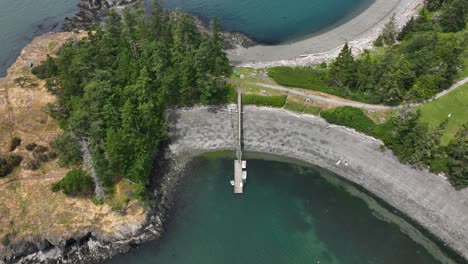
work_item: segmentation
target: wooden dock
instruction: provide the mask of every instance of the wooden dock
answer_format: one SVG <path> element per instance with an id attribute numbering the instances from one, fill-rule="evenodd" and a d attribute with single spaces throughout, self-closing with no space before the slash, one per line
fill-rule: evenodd
<path id="1" fill-rule="evenodd" d="M 241 92 L 239 89 L 238 92 L 237 108 L 238 118 L 238 138 L 236 155 L 237 159 L 235 160 L 234 161 L 234 193 L 239 194 L 243 193 L 244 177 L 243 178 L 244 171 L 243 173 L 242 151 L 242 101 Z"/>

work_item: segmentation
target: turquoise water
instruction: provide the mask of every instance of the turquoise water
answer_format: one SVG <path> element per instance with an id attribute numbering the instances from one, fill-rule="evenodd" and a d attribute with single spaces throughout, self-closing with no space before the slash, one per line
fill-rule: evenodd
<path id="1" fill-rule="evenodd" d="M 196 14 L 206 20 L 216 17 L 220 18 L 223 28 L 229 31 L 238 31 L 246 33 L 257 41 L 262 43 L 273 44 L 297 40 L 343 22 L 366 8 L 373 0 L 274 0 L 163 0 L 165 6 L 172 9 L 179 8 Z M 8 67 L 14 62 L 22 48 L 31 41 L 34 37 L 50 31 L 59 31 L 65 17 L 76 14 L 78 0 L 0 0 L 0 77 L 4 76 Z M 149 3 L 153 0 L 145 0 Z"/>
<path id="2" fill-rule="evenodd" d="M 22 48 L 28 44 L 34 37 L 50 31 L 56 31 L 60 30 L 63 21 L 66 16 L 71 16 L 76 13 L 78 0 L 0 0 L 0 77 L 5 76 L 7 69 L 16 59 Z"/>
<path id="3" fill-rule="evenodd" d="M 182 186 L 163 239 L 158 242 L 151 242 L 113 259 L 109 263 L 113 264 L 128 263 L 169 263 L 174 264 L 197 263 L 213 264 L 221 263 L 232 264 L 317 263 L 330 264 L 400 263 L 422 264 L 440 263 L 428 251 L 402 232 L 402 227 L 388 221 L 388 212 L 377 210 L 375 205 L 370 209 L 368 204 L 362 199 L 350 194 L 350 186 L 329 173 L 288 163 L 255 159 L 248 159 L 248 181 L 243 195 L 234 195 L 229 183 L 233 169 L 232 158 L 213 158 L 199 157 L 191 164 L 188 177 Z M 406 228 L 405 233 L 413 233 Z"/>
<path id="4" fill-rule="evenodd" d="M 165 0 L 164 3 L 168 8 L 178 8 L 198 15 L 206 20 L 216 17 L 220 19 L 222 25 L 225 30 L 243 32 L 250 36 L 257 41 L 262 43 L 273 44 L 292 41 L 300 39 L 343 21 L 355 15 L 370 5 L 375 0 L 278 0 L 169 0 Z"/>

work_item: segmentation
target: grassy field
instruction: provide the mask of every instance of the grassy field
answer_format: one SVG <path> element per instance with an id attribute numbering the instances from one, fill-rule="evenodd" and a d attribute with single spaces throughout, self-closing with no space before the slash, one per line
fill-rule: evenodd
<path id="1" fill-rule="evenodd" d="M 284 109 L 296 112 L 302 113 L 304 110 L 306 106 L 302 103 L 292 102 L 294 101 L 289 101 L 284 105 Z"/>
<path id="2" fill-rule="evenodd" d="M 452 92 L 436 100 L 418 107 L 422 111 L 421 121 L 429 123 L 430 128 L 436 127 L 446 119 L 448 118 L 449 122 L 441 139 L 442 144 L 445 145 L 449 143 L 463 123 L 468 122 L 468 84 L 465 84 Z M 450 118 L 447 117 L 451 114 Z"/>
<path id="3" fill-rule="evenodd" d="M 377 95 L 373 95 L 354 93 L 348 93 L 343 89 L 336 87 L 330 86 L 326 80 L 327 79 L 325 70 L 318 67 L 286 67 L 282 66 L 280 67 L 274 67 L 269 69 L 268 72 L 269 77 L 277 83 L 284 86 L 301 88 L 316 91 L 322 92 L 340 97 L 362 102 L 374 104 L 378 104 L 380 100 Z"/>

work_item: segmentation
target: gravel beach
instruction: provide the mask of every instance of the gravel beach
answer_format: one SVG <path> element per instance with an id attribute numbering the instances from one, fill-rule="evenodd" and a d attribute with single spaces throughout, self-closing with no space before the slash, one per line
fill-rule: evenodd
<path id="1" fill-rule="evenodd" d="M 361 186 L 414 220 L 466 259 L 468 258 L 468 189 L 456 191 L 445 178 L 401 164 L 391 151 L 380 151 L 381 142 L 375 139 L 346 128 L 330 125 L 319 117 L 297 114 L 279 109 L 264 108 L 245 106 L 243 117 L 244 151 L 272 154 L 313 164 L 329 170 Z M 173 111 L 170 115 L 171 143 L 169 148 L 172 155 L 179 156 L 195 155 L 205 152 L 220 150 L 235 150 L 237 118 L 235 113 L 231 114 L 224 108 L 214 108 L 203 107 L 191 109 Z M 248 192 L 248 186 L 244 191 Z"/>
<path id="2" fill-rule="evenodd" d="M 353 53 L 358 53 L 364 50 L 372 47 L 372 43 L 378 35 L 380 31 L 393 14 L 395 14 L 397 25 L 401 28 L 412 16 L 416 15 L 419 9 L 423 4 L 424 0 L 376 0 L 367 9 L 348 21 L 331 29 L 327 29 L 309 38 L 292 43 L 268 46 L 264 45 L 259 45 L 248 48 L 239 47 L 227 51 L 228 57 L 233 65 L 260 68 L 278 66 L 288 66 L 312 64 L 324 61 L 329 61 L 337 56 L 343 44 L 348 41 L 353 49 Z"/>

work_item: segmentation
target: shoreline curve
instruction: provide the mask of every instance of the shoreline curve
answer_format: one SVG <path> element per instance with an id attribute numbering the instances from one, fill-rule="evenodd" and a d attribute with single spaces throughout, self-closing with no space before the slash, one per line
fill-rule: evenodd
<path id="1" fill-rule="evenodd" d="M 264 68 L 278 66 L 297 66 L 309 64 L 316 64 L 324 61 L 329 62 L 337 56 L 344 42 L 348 42 L 356 55 L 364 50 L 372 48 L 372 44 L 385 24 L 393 14 L 395 14 L 397 25 L 400 28 L 412 17 L 417 14 L 418 11 L 423 5 L 424 0 L 376 0 L 368 8 L 353 18 L 336 27 L 317 35 L 290 44 L 270 45 L 259 45 L 248 48 L 238 46 L 236 49 L 232 49 L 225 51 L 232 65 L 257 68 Z"/>
<path id="2" fill-rule="evenodd" d="M 343 127 L 330 125 L 321 118 L 309 115 L 298 114 L 279 109 L 250 106 L 244 106 L 243 138 L 244 151 L 276 155 L 312 164 L 333 172 L 365 189 L 401 212 L 444 243 L 463 258 L 468 261 L 468 225 L 468 189 L 456 191 L 446 179 L 422 170 L 416 169 L 400 163 L 390 151 L 381 152 L 380 147 L 383 143 L 373 138 Z M 236 149 L 237 118 L 222 107 L 200 107 L 196 108 L 174 110 L 170 114 L 170 139 L 169 152 L 175 156 L 195 156 L 206 152 Z M 347 161 L 348 167 L 343 162 L 337 165 L 338 160 Z"/>

